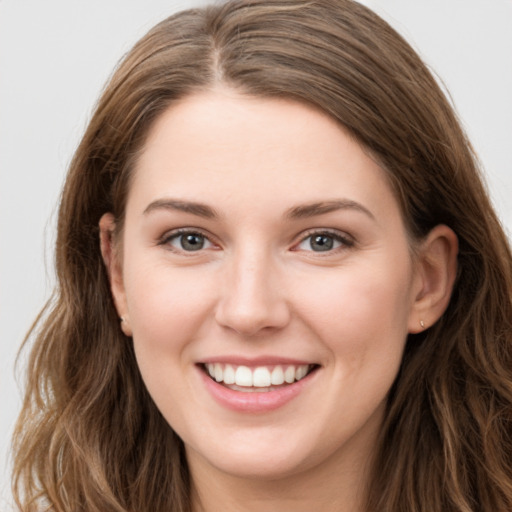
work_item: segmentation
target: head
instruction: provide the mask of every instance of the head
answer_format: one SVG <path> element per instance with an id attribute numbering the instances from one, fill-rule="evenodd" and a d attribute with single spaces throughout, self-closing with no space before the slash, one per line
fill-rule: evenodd
<path id="1" fill-rule="evenodd" d="M 452 109 L 431 74 L 408 44 L 387 24 L 363 6 L 348 0 L 324 0 L 292 3 L 284 1 L 244 0 L 181 13 L 160 23 L 139 42 L 119 66 L 103 94 L 72 163 L 62 197 L 57 244 L 58 297 L 43 329 L 33 363 L 36 377 L 50 382 L 49 394 L 57 412 L 46 425 L 48 438 L 52 430 L 55 465 L 59 451 L 73 453 L 57 468 L 71 479 L 85 481 L 81 457 L 94 464 L 91 489 L 74 486 L 75 499 L 88 492 L 92 501 L 102 493 L 138 510 L 150 503 L 153 510 L 164 508 L 166 496 L 180 494 L 185 508 L 188 480 L 182 445 L 152 401 L 141 378 L 133 347 L 120 327 L 107 267 L 99 249 L 99 222 L 105 214 L 111 214 L 111 245 L 121 266 L 128 200 L 153 130 L 169 112 L 191 99 L 223 88 L 240 97 L 293 104 L 321 114 L 335 124 L 380 168 L 397 206 L 412 259 L 440 225 L 457 236 L 459 252 L 453 291 L 425 329 L 409 329 L 395 381 L 387 396 L 368 499 L 375 509 L 392 510 L 438 496 L 443 484 L 448 486 L 448 500 L 461 504 L 470 499 L 477 466 L 478 451 L 464 448 L 456 432 L 465 425 L 476 434 L 465 443 L 476 446 L 490 407 L 500 408 L 510 397 L 500 384 L 510 372 L 511 266 L 507 242 L 485 192 L 472 151 Z M 431 475 L 424 485 L 413 482 L 404 486 L 402 477 L 419 473 Z M 154 464 L 159 468 L 157 483 L 148 476 Z M 111 489 L 130 489 L 115 497 Z"/>

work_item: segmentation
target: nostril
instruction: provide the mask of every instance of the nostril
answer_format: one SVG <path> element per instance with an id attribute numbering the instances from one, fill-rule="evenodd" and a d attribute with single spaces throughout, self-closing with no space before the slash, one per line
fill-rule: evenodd
<path id="1" fill-rule="evenodd" d="M 285 303 L 279 304 L 278 303 L 258 305 L 238 302 L 237 304 L 231 304 L 223 303 L 218 309 L 215 316 L 217 323 L 223 327 L 230 329 L 243 336 L 251 337 L 285 327 L 291 318 Z"/>

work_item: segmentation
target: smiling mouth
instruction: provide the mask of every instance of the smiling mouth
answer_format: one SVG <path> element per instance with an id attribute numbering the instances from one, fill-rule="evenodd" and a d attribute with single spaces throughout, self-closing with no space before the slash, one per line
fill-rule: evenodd
<path id="1" fill-rule="evenodd" d="M 319 367 L 315 364 L 292 365 L 292 364 L 265 366 L 258 366 L 253 368 L 243 365 L 237 365 L 217 363 L 207 363 L 202 365 L 203 369 L 210 377 L 210 378 L 223 386 L 235 391 L 248 392 L 267 392 L 283 388 L 303 379 Z"/>

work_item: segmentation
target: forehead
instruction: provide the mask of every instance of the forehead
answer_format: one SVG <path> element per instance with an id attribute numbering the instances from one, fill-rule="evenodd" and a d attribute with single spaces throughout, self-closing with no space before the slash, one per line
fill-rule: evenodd
<path id="1" fill-rule="evenodd" d="M 384 171 L 336 121 L 313 107 L 291 100 L 258 98 L 242 95 L 228 88 L 192 95 L 173 105 L 159 117 L 152 128 L 137 164 L 128 202 L 140 201 L 139 208 L 144 208 L 144 204 L 160 196 L 168 196 L 204 202 L 214 201 L 223 206 L 237 198 L 241 206 L 263 201 L 284 207 L 297 203 L 343 197 L 371 204 L 378 197 L 388 203 L 395 203 Z"/>

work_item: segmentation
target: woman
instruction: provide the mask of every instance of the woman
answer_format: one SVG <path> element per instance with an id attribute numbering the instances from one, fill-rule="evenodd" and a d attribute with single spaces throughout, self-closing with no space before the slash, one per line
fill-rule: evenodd
<path id="1" fill-rule="evenodd" d="M 60 206 L 57 246 L 58 291 L 36 329 L 25 404 L 17 426 L 15 481 L 21 511 L 45 507 L 58 511 L 228 510 L 473 511 L 509 511 L 512 507 L 512 266 L 510 249 L 481 182 L 471 148 L 443 94 L 416 54 L 387 24 L 361 5 L 347 0 L 298 2 L 243 0 L 175 15 L 152 29 L 127 56 L 108 84 L 71 165 Z"/>

